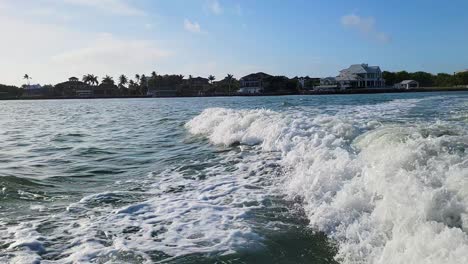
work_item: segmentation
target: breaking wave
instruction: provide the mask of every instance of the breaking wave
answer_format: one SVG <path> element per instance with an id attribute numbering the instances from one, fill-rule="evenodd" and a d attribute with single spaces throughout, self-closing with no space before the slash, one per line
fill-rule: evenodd
<path id="1" fill-rule="evenodd" d="M 413 120 L 409 122 L 398 119 L 420 102 L 417 100 L 395 100 L 390 102 L 374 105 L 347 107 L 333 115 L 310 113 L 302 109 L 279 112 L 268 110 L 237 110 L 221 108 L 208 108 L 185 125 L 192 134 L 206 136 L 212 143 L 226 145 L 240 144 L 254 146 L 263 153 L 280 156 L 279 163 L 285 172 L 275 180 L 283 183 L 282 192 L 291 199 L 301 198 L 311 229 L 325 233 L 338 247 L 337 260 L 344 263 L 468 263 L 468 160 L 466 151 L 468 147 L 468 135 L 465 125 L 437 121 Z"/>

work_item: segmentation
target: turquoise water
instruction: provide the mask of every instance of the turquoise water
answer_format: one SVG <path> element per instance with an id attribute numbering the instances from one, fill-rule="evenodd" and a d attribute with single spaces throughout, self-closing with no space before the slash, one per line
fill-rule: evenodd
<path id="1" fill-rule="evenodd" d="M 215 263 L 468 263 L 468 93 L 439 93 L 315 96 L 142 99 L 2 101 L 0 108 L 0 262 L 31 263 Z"/>

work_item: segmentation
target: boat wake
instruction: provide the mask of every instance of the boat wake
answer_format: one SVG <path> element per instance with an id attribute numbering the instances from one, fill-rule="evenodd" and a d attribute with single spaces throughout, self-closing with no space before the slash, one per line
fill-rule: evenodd
<path id="1" fill-rule="evenodd" d="M 207 109 L 186 125 L 191 133 L 206 136 L 212 143 L 228 145 L 235 144 L 258 145 L 264 153 L 280 153 L 281 158 L 279 162 L 286 172 L 276 180 L 284 183 L 282 190 L 290 199 L 301 198 L 312 229 L 326 233 L 338 246 L 337 260 L 344 263 L 468 263 L 468 158 L 466 152 L 468 148 L 468 137 L 466 127 L 441 122 L 431 123 L 420 120 L 412 123 L 387 122 L 386 117 L 394 121 L 405 112 L 410 110 L 418 101 L 405 100 L 395 101 L 386 104 L 352 107 L 333 115 L 311 115 L 304 111 L 278 112 L 267 110 L 236 110 L 220 108 Z"/>

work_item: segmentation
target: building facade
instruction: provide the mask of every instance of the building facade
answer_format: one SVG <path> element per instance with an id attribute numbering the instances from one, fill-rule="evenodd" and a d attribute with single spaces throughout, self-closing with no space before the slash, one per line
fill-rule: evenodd
<path id="1" fill-rule="evenodd" d="M 272 77 L 271 75 L 261 72 L 257 72 L 259 73 L 255 73 L 247 75 L 243 77 L 239 80 L 239 89 L 238 93 L 243 94 L 259 94 L 263 92 L 265 87 L 269 84 L 267 79 Z"/>

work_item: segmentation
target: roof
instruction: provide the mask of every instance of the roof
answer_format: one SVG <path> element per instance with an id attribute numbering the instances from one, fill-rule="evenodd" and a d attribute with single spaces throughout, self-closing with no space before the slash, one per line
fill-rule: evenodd
<path id="1" fill-rule="evenodd" d="M 339 81 L 357 81 L 362 80 L 364 79 L 355 74 L 351 74 L 347 72 L 343 72 L 345 73 L 340 74 L 340 76 L 336 77 L 336 80 Z"/>
<path id="2" fill-rule="evenodd" d="M 405 80 L 400 83 L 400 84 L 404 84 L 417 83 L 417 81 L 413 80 Z"/>
<path id="3" fill-rule="evenodd" d="M 195 78 L 191 78 L 191 80 L 202 81 L 209 81 L 209 79 L 201 77 L 193 77 Z"/>
<path id="4" fill-rule="evenodd" d="M 245 76 L 241 78 L 241 80 L 244 79 L 244 80 L 247 79 L 261 79 L 269 77 L 271 77 L 273 76 L 262 72 L 257 72 L 259 73 L 253 73 Z"/>
<path id="5" fill-rule="evenodd" d="M 345 72 L 353 74 L 372 73 L 376 73 L 380 72 L 380 67 L 378 66 L 368 66 L 368 64 L 356 64 L 352 65 L 348 68 L 341 71 L 341 72 Z"/>
<path id="6" fill-rule="evenodd" d="M 67 81 L 56 84 L 57 85 L 89 85 L 83 82 L 78 80 L 79 81 Z"/>

